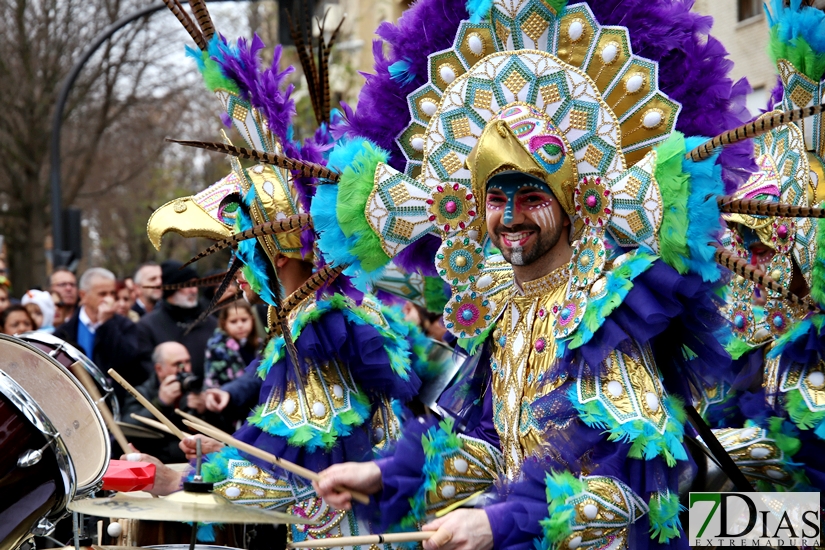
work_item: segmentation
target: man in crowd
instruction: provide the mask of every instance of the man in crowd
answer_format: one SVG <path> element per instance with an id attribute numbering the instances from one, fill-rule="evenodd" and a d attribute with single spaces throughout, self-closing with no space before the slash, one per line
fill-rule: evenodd
<path id="1" fill-rule="evenodd" d="M 50 278 L 50 291 L 57 293 L 60 298 L 59 306 L 61 310 L 61 315 L 56 317 L 65 320 L 71 319 L 75 313 L 78 302 L 78 297 L 77 280 L 73 272 L 65 267 L 59 267 L 55 269 Z M 57 321 L 54 326 L 57 326 Z"/>
<path id="2" fill-rule="evenodd" d="M 205 412 L 204 401 L 199 392 L 200 388 L 199 382 L 192 379 L 192 363 L 189 351 L 182 344 L 170 341 L 159 344 L 152 353 L 153 373 L 147 380 L 136 389 L 171 420 L 183 430 L 187 431 L 179 416 L 174 413 L 175 407 L 200 416 Z M 184 453 L 179 449 L 177 437 L 166 435 L 161 439 L 145 440 L 137 444 L 141 451 L 151 454 L 166 463 L 185 462 Z M 130 415 L 134 414 L 150 418 L 153 416 L 130 394 L 124 404 L 124 420 L 129 423 L 138 424 Z"/>
<path id="3" fill-rule="evenodd" d="M 136 271 L 133 278 L 134 281 L 136 298 L 132 310 L 136 312 L 142 317 L 153 310 L 155 306 L 162 298 L 162 290 L 158 288 L 144 288 L 147 287 L 156 287 L 162 285 L 162 271 L 160 266 L 153 262 L 148 262 L 141 265 Z"/>
<path id="4" fill-rule="evenodd" d="M 110 367 L 115 369 L 132 384 L 139 384 L 147 378 L 148 374 L 141 369 L 137 359 L 137 331 L 134 323 L 123 317 L 115 314 L 116 279 L 112 272 L 103 268 L 91 268 L 82 274 L 80 281 L 80 306 L 55 332 L 55 336 L 78 345 L 91 360 L 105 373 Z M 57 282 L 71 282 L 74 286 L 74 275 L 67 271 L 57 271 L 52 278 L 52 287 Z M 118 386 L 116 390 L 119 397 L 124 395 Z M 69 289 L 68 285 L 55 287 L 60 289 Z"/>
<path id="5" fill-rule="evenodd" d="M 198 288 L 182 288 L 184 289 L 162 291 L 163 297 L 150 313 L 142 317 L 137 325 L 138 333 L 138 354 L 142 365 L 147 372 L 152 372 L 154 363 L 151 356 L 158 344 L 169 341 L 179 342 L 188 349 L 192 362 L 192 371 L 202 382 L 204 375 L 204 353 L 207 342 L 217 325 L 216 319 L 211 316 L 199 323 L 187 333 L 188 326 L 195 322 L 204 310 L 204 306 L 198 302 Z M 181 269 L 181 262 L 170 260 L 162 263 L 162 284 L 182 283 L 197 278 L 197 273 L 191 268 Z"/>

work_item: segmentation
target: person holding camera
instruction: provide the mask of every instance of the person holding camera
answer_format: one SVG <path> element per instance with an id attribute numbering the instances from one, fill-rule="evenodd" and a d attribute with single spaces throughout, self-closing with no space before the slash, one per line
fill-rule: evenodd
<path id="1" fill-rule="evenodd" d="M 206 418 L 207 413 L 203 396 L 201 394 L 202 380 L 192 373 L 192 364 L 189 352 L 185 346 L 177 342 L 172 341 L 159 344 L 151 355 L 154 365 L 154 372 L 150 378 L 136 389 L 164 414 L 184 431 L 189 431 L 182 423 L 182 419 L 173 412 L 176 407 L 195 415 L 203 417 L 210 422 L 214 422 L 214 418 Z M 134 442 L 141 452 L 152 454 L 165 463 L 185 462 L 185 456 L 178 446 L 178 439 L 165 433 L 163 439 L 138 439 Z M 133 424 L 142 425 L 131 417 L 131 413 L 150 418 L 154 417 L 130 394 L 124 404 L 123 420 Z"/>

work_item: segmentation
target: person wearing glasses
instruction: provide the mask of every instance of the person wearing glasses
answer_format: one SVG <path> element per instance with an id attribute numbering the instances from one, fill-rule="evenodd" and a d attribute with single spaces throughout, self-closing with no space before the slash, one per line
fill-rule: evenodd
<path id="1" fill-rule="evenodd" d="M 59 305 L 62 314 L 61 319 L 68 320 L 73 316 L 77 307 L 78 301 L 78 293 L 77 280 L 75 274 L 65 267 L 57 267 L 50 277 L 50 290 L 60 296 L 60 301 Z M 57 321 L 55 321 L 55 326 L 58 326 Z"/>

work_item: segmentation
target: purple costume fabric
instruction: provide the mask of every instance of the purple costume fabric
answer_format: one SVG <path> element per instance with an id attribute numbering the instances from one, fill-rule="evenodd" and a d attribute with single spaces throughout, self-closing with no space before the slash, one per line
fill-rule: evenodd
<path id="1" fill-rule="evenodd" d="M 373 404 L 367 419 L 359 426 L 345 426 L 331 448 L 313 448 L 291 444 L 286 436 L 274 435 L 247 421 L 235 434 L 236 438 L 275 455 L 315 471 L 320 471 L 335 463 L 370 460 L 373 455 L 373 440 L 370 420 L 382 396 L 406 401 L 417 394 L 419 382 L 414 372 L 409 372 L 409 380 L 404 380 L 392 370 L 384 339 L 373 326 L 357 322 L 343 311 L 334 309 L 328 311 L 305 326 L 294 343 L 305 374 L 307 362 L 315 364 L 336 358 L 340 364 L 348 366 L 359 391 L 364 392 Z M 286 354 L 270 367 L 260 391 L 259 403 L 265 403 L 272 397 L 281 398 L 288 383 L 295 378 L 295 370 Z M 246 458 L 264 469 L 271 469 L 271 464 L 251 457 Z"/>
<path id="2" fill-rule="evenodd" d="M 679 381 L 688 374 L 702 377 L 705 381 L 734 380 L 729 358 L 714 335 L 724 323 L 713 287 L 694 275 L 681 275 L 659 260 L 634 280 L 634 285 L 620 306 L 609 316 L 590 342 L 578 349 L 567 351 L 545 378 L 554 380 L 564 371 L 570 380 L 531 405 L 537 425 L 549 427 L 543 434 L 549 448 L 554 450 L 554 457 L 524 462 L 524 480 L 505 487 L 500 494 L 500 501 L 485 508 L 491 523 L 496 548 L 533 548 L 534 541 L 542 535 L 540 520 L 548 516 L 544 479 L 547 470 L 570 471 L 576 475 L 581 474 L 580 466 L 585 458 L 589 468 L 588 474 L 612 476 L 626 483 L 639 495 L 670 491 L 678 493 L 678 476 L 694 466 L 689 457 L 678 460 L 675 467 L 668 467 L 661 455 L 645 461 L 628 457 L 630 443 L 610 441 L 602 428 L 586 426 L 568 394 L 578 375 L 578 366 L 582 360 L 591 366 L 599 365 L 614 350 L 635 343 L 650 343 L 663 376 Z M 409 499 L 424 481 L 421 469 L 425 459 L 419 438 L 428 427 L 409 424 L 394 456 L 379 461 L 385 490 L 377 499 L 384 525 L 396 522 L 410 510 Z M 462 401 L 449 394 L 451 403 L 461 402 L 465 405 L 456 424 L 468 426 L 463 433 L 497 444 L 497 437 L 492 420 L 492 393 L 489 383 L 489 356 L 484 348 L 477 369 L 465 375 Z M 648 519 L 644 517 L 631 530 L 631 548 L 656 548 L 659 544 L 650 538 Z M 687 385 L 674 383 L 670 393 L 684 394 Z M 693 353 L 691 361 L 684 360 L 683 346 L 689 347 Z M 684 537 L 671 542 L 674 546 L 688 547 Z M 482 407 L 465 406 L 481 401 Z"/>

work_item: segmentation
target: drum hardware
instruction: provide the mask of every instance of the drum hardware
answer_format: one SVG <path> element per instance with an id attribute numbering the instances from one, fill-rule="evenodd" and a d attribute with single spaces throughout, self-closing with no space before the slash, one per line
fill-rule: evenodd
<path id="1" fill-rule="evenodd" d="M 58 347 L 52 350 L 48 355 L 53 358 L 55 358 L 60 352 L 64 351 L 65 342 L 61 342 L 58 346 Z"/>
<path id="2" fill-rule="evenodd" d="M 39 463 L 43 456 L 43 452 L 48 448 L 59 434 L 54 434 L 51 439 L 49 439 L 45 445 L 39 449 L 30 449 L 21 454 L 18 458 L 17 463 L 18 467 L 27 468 Z"/>
<path id="3" fill-rule="evenodd" d="M 43 518 L 36 525 L 32 530 L 32 534 L 35 536 L 46 537 L 50 535 L 55 531 L 56 525 L 51 521 L 49 519 Z"/>

